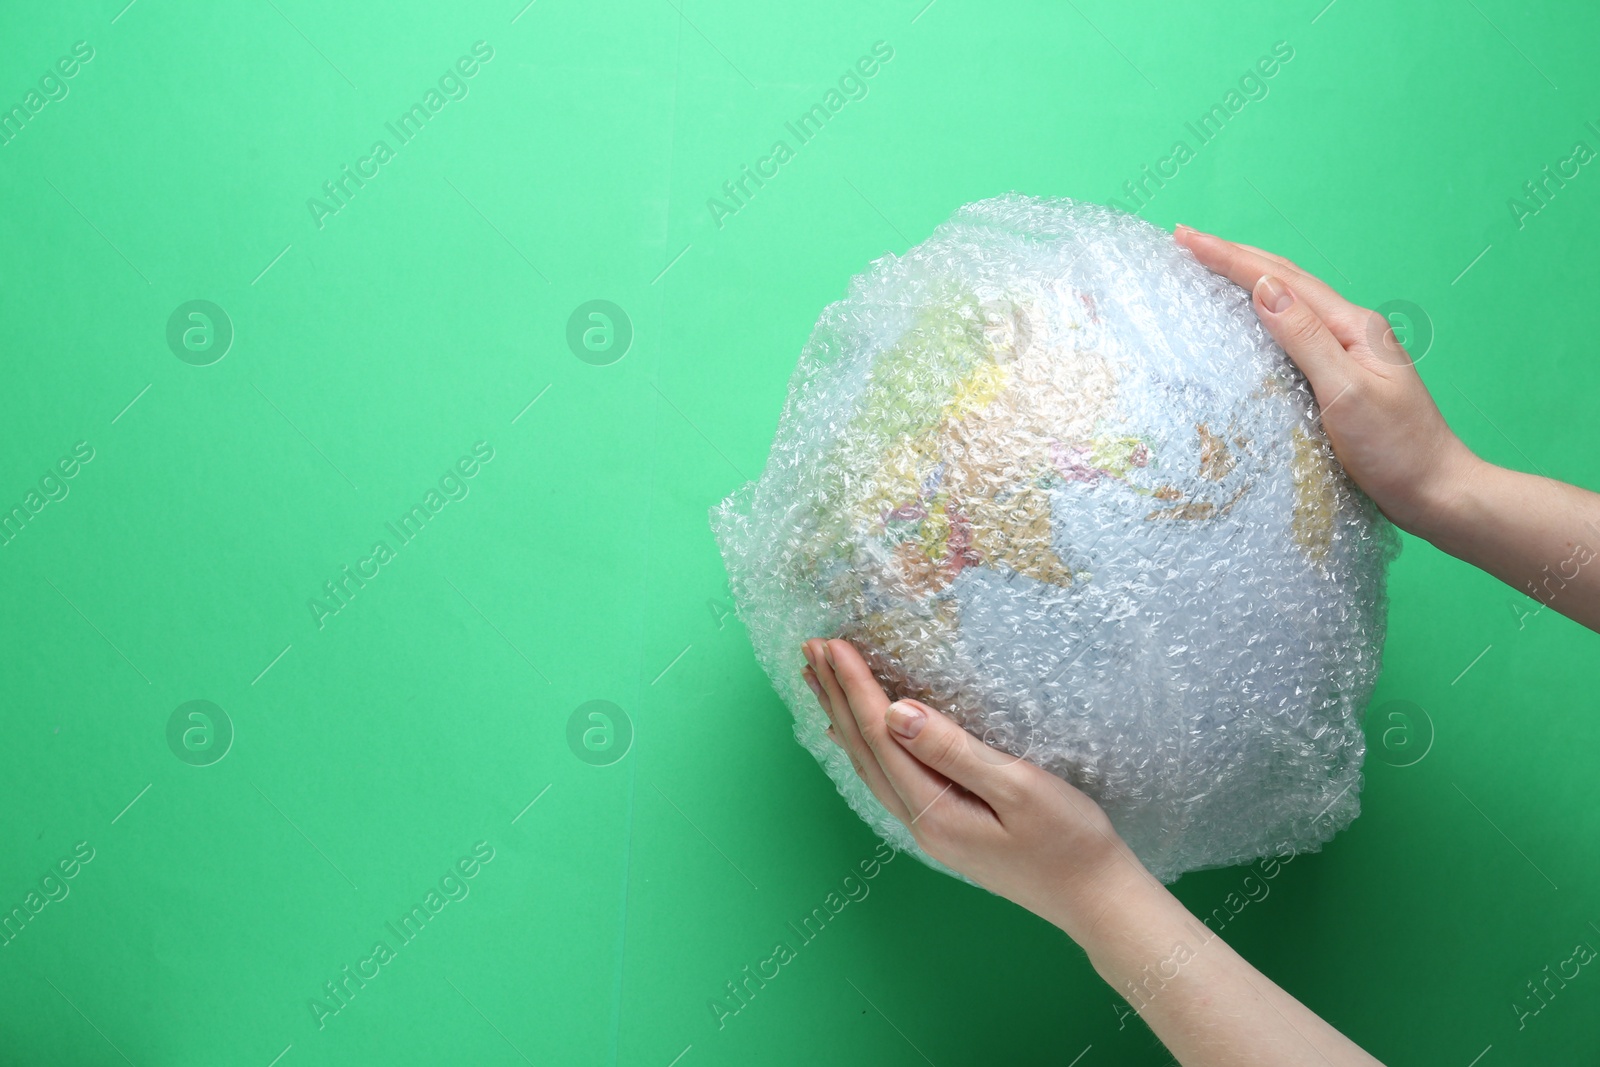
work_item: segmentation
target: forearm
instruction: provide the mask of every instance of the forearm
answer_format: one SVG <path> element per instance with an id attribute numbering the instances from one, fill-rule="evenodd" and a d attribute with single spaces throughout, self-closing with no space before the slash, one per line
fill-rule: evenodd
<path id="1" fill-rule="evenodd" d="M 1184 1067 L 1236 1067 L 1300 1065 L 1323 1067 L 1371 1067 L 1378 1062 L 1254 968 L 1147 875 L 1124 867 L 1115 884 L 1101 887 L 1089 929 L 1070 919 L 1056 923 L 1085 948 L 1098 973 L 1132 1006 Z"/>
<path id="2" fill-rule="evenodd" d="M 1600 495 L 1548 478 L 1512 471 L 1477 460 L 1432 517 L 1411 531 L 1447 552 L 1490 573 L 1521 593 L 1593 629 L 1600 630 Z"/>

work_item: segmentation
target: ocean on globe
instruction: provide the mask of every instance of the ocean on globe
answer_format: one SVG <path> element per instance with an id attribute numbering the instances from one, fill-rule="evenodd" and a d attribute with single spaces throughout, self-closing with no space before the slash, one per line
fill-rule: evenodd
<path id="1" fill-rule="evenodd" d="M 1394 531 L 1345 475 L 1322 432 L 1310 387 L 1258 322 L 1245 291 L 1206 270 L 1154 225 L 1098 205 L 1012 195 L 968 205 L 907 254 L 876 260 L 822 316 L 799 359 L 764 473 L 712 511 L 712 522 L 755 653 L 795 717 L 796 732 L 856 812 L 884 838 L 944 871 L 870 792 L 824 733 L 828 721 L 800 677 L 803 639 L 839 635 L 857 644 L 892 697 L 915 697 L 952 715 L 972 733 L 1073 783 L 1099 802 L 1132 849 L 1158 878 L 1319 847 L 1358 815 L 1365 709 L 1379 670 L 1385 623 L 1384 571 L 1399 547 Z"/>

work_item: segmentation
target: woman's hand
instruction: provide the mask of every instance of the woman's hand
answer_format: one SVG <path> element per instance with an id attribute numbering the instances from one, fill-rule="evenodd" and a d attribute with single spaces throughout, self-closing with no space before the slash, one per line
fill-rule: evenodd
<path id="1" fill-rule="evenodd" d="M 990 748 L 941 713 L 912 700 L 891 702 L 856 649 L 848 641 L 813 639 L 801 647 L 809 664 L 804 675 L 832 724 L 827 734 L 848 753 L 856 770 L 884 806 L 905 824 L 927 854 L 1058 926 L 1081 943 L 1092 935 L 1097 921 L 1121 889 L 1134 880 L 1160 887 L 1118 837 L 1099 805 L 1065 781 L 1024 760 Z"/>
<path id="2" fill-rule="evenodd" d="M 846 750 L 858 774 L 929 855 L 1061 928 L 1084 948 L 1098 973 L 1133 1006 L 1185 1067 L 1374 1067 L 1377 1062 L 1250 965 L 1193 916 L 1149 873 L 1116 834 L 1102 810 L 1086 795 L 1035 765 L 989 748 L 945 716 L 913 700 L 891 702 L 856 649 L 848 641 L 812 639 L 801 646 L 808 663 L 804 676 L 830 720 L 829 736 Z"/>
<path id="3" fill-rule="evenodd" d="M 1348 302 L 1328 286 L 1282 257 L 1179 226 L 1174 238 L 1205 266 L 1252 292 L 1254 308 L 1265 326 L 1309 380 L 1320 406 L 1323 426 L 1344 469 L 1397 526 L 1492 574 L 1515 589 L 1595 630 L 1600 628 L 1600 495 L 1546 478 L 1506 470 L 1480 460 L 1452 433 L 1385 318 Z"/>
<path id="4" fill-rule="evenodd" d="M 1336 454 L 1350 476 L 1394 523 L 1411 532 L 1427 538 L 1463 493 L 1482 464 L 1449 428 L 1405 351 L 1382 314 L 1351 304 L 1325 283 L 1284 258 L 1179 225 L 1174 238 L 1207 267 L 1252 292 L 1254 308 L 1264 325 L 1308 379 L 1322 410 L 1322 422 Z"/>

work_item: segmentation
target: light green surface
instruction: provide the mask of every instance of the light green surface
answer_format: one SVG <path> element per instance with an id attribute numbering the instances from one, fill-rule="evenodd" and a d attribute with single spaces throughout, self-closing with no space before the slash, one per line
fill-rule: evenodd
<path id="1" fill-rule="evenodd" d="M 1198 5 L 887 3 L 809 5 L 497 3 L 324 6 L 297 0 L 109 3 L 11 6 L 0 14 L 0 104 L 11 108 L 80 40 L 94 55 L 0 152 L 1 507 L 16 506 L 79 441 L 94 455 L 0 552 L 5 611 L 0 908 L 18 908 L 80 841 L 94 856 L 0 950 L 0 1061 L 21 1064 L 922 1064 L 1157 1064 L 1167 1057 L 1064 937 L 1013 907 L 899 857 L 807 945 L 786 927 L 819 905 L 876 845 L 798 744 L 730 609 L 706 509 L 761 468 L 794 359 L 818 313 L 871 258 L 917 242 L 961 203 L 1011 190 L 1105 201 L 1185 138 L 1195 154 L 1141 212 L 1162 227 L 1180 220 L 1284 252 L 1369 306 L 1403 298 L 1424 307 L 1437 336 L 1420 369 L 1455 427 L 1489 459 L 1597 486 L 1600 175 L 1590 162 L 1519 228 L 1506 201 L 1582 141 L 1600 150 L 1599 17 L 1585 4 L 1524 7 L 1497 0 Z M 1597 638 L 1466 567 L 1410 540 L 1393 572 L 1391 629 L 1361 818 L 1322 854 L 1293 862 L 1224 931 L 1262 969 L 1390 1064 L 1575 1063 L 1600 1037 L 1600 975 L 1586 967 L 1519 1030 L 1513 1002 L 1583 941 L 1600 948 Z M 236 330 L 224 359 L 196 367 L 167 348 L 168 316 L 191 299 L 219 304 Z M 621 360 L 594 366 L 567 347 L 568 316 L 593 298 L 625 308 L 635 335 Z M 192 699 L 223 708 L 235 733 L 222 759 L 197 767 L 168 748 L 168 719 Z M 594 699 L 620 706 L 634 733 L 621 759 L 596 767 L 569 748 L 568 718 Z M 1294 54 L 1208 145 L 1185 130 L 1281 40 Z M 785 129 L 881 40 L 894 56 L 803 146 Z M 385 130 L 480 40 L 494 54 L 406 145 Z M 480 441 L 494 453 L 410 544 L 386 531 Z M 492 855 L 409 944 L 387 931 L 482 841 Z M 796 957 L 720 1030 L 708 1002 L 782 939 Z M 319 229 L 306 200 L 383 138 L 395 154 Z M 394 557 L 321 627 L 307 601 L 381 539 Z M 706 200 L 783 138 L 793 155 L 720 227 Z M 400 947 L 339 1013 L 319 1022 L 308 1003 L 383 940 Z M 1240 869 L 1185 877 L 1177 892 L 1206 913 L 1245 887 Z M 1433 745 L 1416 758 L 1380 706 L 1397 699 L 1426 709 Z"/>

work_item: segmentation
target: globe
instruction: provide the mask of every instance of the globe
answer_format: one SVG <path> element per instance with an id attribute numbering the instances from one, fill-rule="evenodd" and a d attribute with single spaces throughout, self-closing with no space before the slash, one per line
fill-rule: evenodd
<path id="1" fill-rule="evenodd" d="M 940 869 L 858 778 L 845 755 L 823 737 L 828 721 L 801 680 L 803 639 L 840 636 L 856 643 L 891 697 L 915 697 L 945 712 L 993 746 L 1040 765 L 1089 793 L 1156 877 L 1318 848 L 1358 815 L 1365 712 L 1382 661 L 1386 567 L 1399 548 L 1394 531 L 1339 467 L 1307 383 L 1258 322 L 1245 291 L 1204 269 L 1162 229 L 1099 205 L 1012 195 L 967 205 L 906 255 L 880 258 L 820 318 L 795 370 L 764 473 L 713 510 L 712 522 L 755 653 L 795 717 L 796 732 L 856 812 L 886 839 Z"/>

